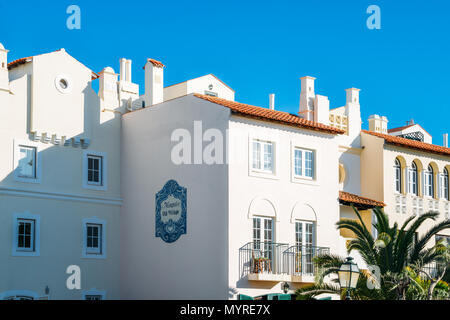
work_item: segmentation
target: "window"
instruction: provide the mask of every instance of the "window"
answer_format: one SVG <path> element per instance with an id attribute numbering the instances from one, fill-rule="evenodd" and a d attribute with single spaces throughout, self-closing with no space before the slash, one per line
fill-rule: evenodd
<path id="1" fill-rule="evenodd" d="M 92 290 L 84 291 L 82 294 L 82 296 L 83 300 L 94 301 L 101 300 L 105 300 L 106 296 L 106 292 L 105 291 L 101 291 L 94 289 L 90 289 Z"/>
<path id="2" fill-rule="evenodd" d="M 310 179 L 314 179 L 315 174 L 314 169 L 315 165 L 314 164 L 315 160 L 314 151 L 296 148 L 294 150 L 294 172 L 296 177 L 300 177 Z"/>
<path id="3" fill-rule="evenodd" d="M 274 169 L 274 144 L 271 142 L 262 141 L 258 140 L 254 140 L 252 146 L 253 144 L 252 159 L 252 166 L 253 170 L 261 171 L 264 172 L 273 173 Z"/>
<path id="4" fill-rule="evenodd" d="M 86 225 L 87 231 L 87 244 L 86 249 L 89 254 L 101 254 L 102 243 L 101 239 L 102 229 L 102 225 L 94 224 L 88 224 Z"/>
<path id="5" fill-rule="evenodd" d="M 427 170 L 424 173 L 424 195 L 430 197 L 434 197 L 434 173 L 433 169 L 431 165 L 429 165 Z"/>
<path id="6" fill-rule="evenodd" d="M 13 218 L 13 256 L 39 256 L 40 229 L 40 218 L 38 215 L 34 215 L 27 213 L 21 214 L 15 214 Z"/>
<path id="7" fill-rule="evenodd" d="M 88 155 L 88 184 L 95 185 L 102 185 L 102 157 L 100 156 Z"/>
<path id="8" fill-rule="evenodd" d="M 273 236 L 273 218 L 253 217 L 253 246 L 255 258 L 263 258 L 268 259 L 270 266 L 273 271 L 273 253 L 274 249 Z"/>
<path id="9" fill-rule="evenodd" d="M 408 171 L 408 193 L 418 196 L 418 174 L 417 165 L 413 162 L 410 169 Z"/>
<path id="10" fill-rule="evenodd" d="M 401 187 L 402 175 L 401 171 L 402 172 L 400 161 L 397 159 L 395 159 L 395 163 L 394 167 L 395 173 L 395 192 L 400 193 L 402 192 Z"/>
<path id="11" fill-rule="evenodd" d="M 312 274 L 314 270 L 313 260 L 314 252 L 314 233 L 315 227 L 313 222 L 300 221 L 296 221 L 295 226 L 295 241 L 296 245 L 295 252 L 296 250 L 295 259 L 296 272 L 300 272 L 310 274 Z"/>
<path id="12" fill-rule="evenodd" d="M 450 200 L 449 189 L 449 174 L 447 168 L 444 168 L 444 170 L 443 175 L 442 173 L 440 177 L 441 183 L 440 181 L 441 186 L 440 191 L 440 198 L 445 199 L 448 201 Z"/>
<path id="13" fill-rule="evenodd" d="M 19 141 L 21 142 L 15 140 L 14 143 L 15 148 L 14 159 L 14 178 L 16 181 L 28 183 L 40 183 L 40 158 L 38 144 L 30 141 Z"/>
<path id="14" fill-rule="evenodd" d="M 106 222 L 102 220 L 95 218 L 90 219 L 83 219 L 83 249 L 82 256 L 85 258 L 106 258 L 106 245 L 105 241 L 106 237 Z"/>
<path id="15" fill-rule="evenodd" d="M 84 151 L 83 168 L 83 187 L 88 189 L 101 190 L 107 190 L 107 160 L 106 153 L 90 151 Z"/>
<path id="16" fill-rule="evenodd" d="M 18 172 L 18 176 L 23 178 L 27 178 L 36 179 L 36 147 L 31 147 L 19 145 L 19 155 Z"/>

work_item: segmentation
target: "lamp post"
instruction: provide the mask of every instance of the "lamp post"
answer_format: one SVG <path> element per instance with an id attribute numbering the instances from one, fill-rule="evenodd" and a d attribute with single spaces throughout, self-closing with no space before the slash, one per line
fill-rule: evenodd
<path id="1" fill-rule="evenodd" d="M 345 262 L 340 268 L 338 272 L 339 281 L 341 289 L 344 288 L 346 289 L 346 296 L 345 300 L 351 300 L 350 295 L 350 290 L 356 288 L 359 276 L 359 270 L 357 264 L 353 262 L 353 257 L 348 257 Z"/>

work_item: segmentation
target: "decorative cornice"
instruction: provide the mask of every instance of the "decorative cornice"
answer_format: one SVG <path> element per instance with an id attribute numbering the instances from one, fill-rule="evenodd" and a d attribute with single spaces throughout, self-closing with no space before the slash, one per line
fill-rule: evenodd
<path id="1" fill-rule="evenodd" d="M 64 193 L 50 192 L 30 190 L 19 188 L 8 187 L 4 187 L 0 186 L 0 195 L 6 195 L 22 197 L 26 197 L 46 199 L 54 200 L 69 201 L 103 204 L 107 205 L 120 206 L 122 205 L 123 199 L 114 197 L 102 197 L 86 195 Z"/>

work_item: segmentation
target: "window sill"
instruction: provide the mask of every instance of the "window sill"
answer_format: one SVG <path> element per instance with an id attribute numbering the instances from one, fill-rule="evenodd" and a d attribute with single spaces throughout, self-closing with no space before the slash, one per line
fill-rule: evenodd
<path id="1" fill-rule="evenodd" d="M 252 177 L 262 178 L 275 180 L 279 180 L 279 178 L 276 174 L 265 171 L 259 171 L 251 169 L 249 173 L 249 176 Z"/>
<path id="2" fill-rule="evenodd" d="M 104 254 L 100 255 L 94 254 L 83 253 L 82 256 L 83 259 L 91 259 L 102 260 L 106 259 L 106 255 Z"/>
<path id="3" fill-rule="evenodd" d="M 302 178 L 304 177 L 294 176 L 291 178 L 291 182 L 293 183 L 309 185 L 314 186 L 319 186 L 319 184 L 317 180 L 316 179 Z"/>
<path id="4" fill-rule="evenodd" d="M 18 251 L 14 250 L 12 253 L 12 256 L 15 257 L 39 257 L 40 255 L 40 253 L 35 251 L 31 252 L 23 251 Z"/>

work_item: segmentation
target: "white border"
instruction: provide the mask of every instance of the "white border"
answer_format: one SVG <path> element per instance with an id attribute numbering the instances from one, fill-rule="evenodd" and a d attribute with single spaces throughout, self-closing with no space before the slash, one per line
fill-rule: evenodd
<path id="1" fill-rule="evenodd" d="M 290 147 L 290 164 L 291 178 L 291 182 L 296 183 L 310 185 L 315 186 L 319 186 L 319 178 L 318 161 L 320 154 L 318 150 L 308 145 L 301 145 L 291 140 Z M 314 157 L 314 177 L 312 178 L 299 176 L 295 175 L 295 149 L 297 148 L 299 149 L 313 151 Z"/>
<path id="2" fill-rule="evenodd" d="M 34 214 L 30 214 L 28 211 L 23 213 L 14 213 L 13 216 L 12 248 L 12 256 L 19 257 L 35 257 L 40 256 L 40 215 Z M 18 250 L 17 245 L 17 225 L 18 219 L 26 219 L 35 220 L 34 243 L 35 251 L 22 251 Z"/>
<path id="3" fill-rule="evenodd" d="M 106 237 L 107 231 L 107 224 L 105 220 L 98 219 L 97 217 L 92 217 L 94 218 L 87 218 L 82 220 L 83 237 L 82 246 L 82 258 L 95 259 L 106 259 L 107 255 L 107 247 L 106 243 L 107 235 Z M 97 224 L 102 226 L 102 236 L 101 240 L 102 248 L 102 252 L 101 254 L 97 254 L 87 253 L 87 227 L 86 229 L 87 224 Z"/>
<path id="4" fill-rule="evenodd" d="M 14 146 L 13 172 L 14 180 L 18 182 L 40 184 L 42 176 L 42 166 L 41 147 L 38 143 L 31 141 L 14 139 Z M 32 178 L 20 177 L 18 174 L 19 155 L 19 146 L 23 146 L 32 147 L 36 148 L 36 178 Z"/>
<path id="5" fill-rule="evenodd" d="M 248 164 L 249 176 L 262 178 L 273 179 L 278 180 L 279 178 L 278 161 L 279 163 L 279 146 L 280 146 L 278 138 L 271 137 L 266 133 L 249 133 L 248 144 Z M 272 166 L 274 171 L 271 173 L 267 171 L 253 169 L 253 143 L 254 139 L 259 141 L 272 143 L 273 147 L 273 162 Z"/>
<path id="6" fill-rule="evenodd" d="M 54 82 L 56 88 L 60 93 L 65 94 L 70 93 L 72 92 L 72 88 L 71 81 L 66 75 L 62 74 L 56 76 Z M 60 86 L 60 82 L 61 80 L 65 80 L 67 84 L 67 88 L 65 88 L 65 89 Z"/>
<path id="7" fill-rule="evenodd" d="M 82 171 L 83 169 L 82 177 L 83 181 L 82 185 L 85 189 L 105 191 L 107 190 L 107 180 L 108 175 L 107 156 L 106 152 L 100 152 L 89 150 L 85 150 L 83 153 L 83 160 Z M 102 185 L 94 185 L 88 184 L 88 155 L 99 156 L 97 157 L 102 157 L 102 170 L 101 175 L 102 181 Z"/>

